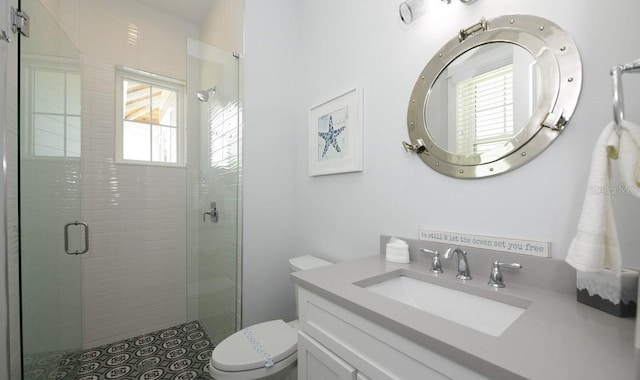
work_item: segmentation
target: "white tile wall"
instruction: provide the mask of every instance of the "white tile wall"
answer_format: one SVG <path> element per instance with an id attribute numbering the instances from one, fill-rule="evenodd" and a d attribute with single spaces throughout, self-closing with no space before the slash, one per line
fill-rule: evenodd
<path id="1" fill-rule="evenodd" d="M 85 72 L 84 95 L 87 105 L 82 114 L 89 126 L 83 137 L 84 156 L 83 197 L 83 217 L 92 228 L 92 249 L 83 259 L 84 346 L 90 347 L 184 322 L 186 318 L 186 170 L 182 168 L 169 168 L 114 164 L 113 157 L 114 136 L 113 122 L 114 86 L 114 62 L 104 57 L 87 57 L 84 62 Z"/>
<path id="2" fill-rule="evenodd" d="M 184 322 L 186 318 L 186 169 L 114 164 L 115 82 L 115 65 L 122 65 L 186 80 L 186 40 L 188 35 L 197 36 L 197 28 L 132 1 L 60 0 L 52 13 L 57 14 L 63 27 L 82 53 L 83 104 L 82 219 L 90 225 L 91 250 L 82 257 L 82 275 L 83 335 L 85 347 L 91 347 Z M 128 38 L 130 32 L 135 30 L 140 34 L 134 42 Z"/>

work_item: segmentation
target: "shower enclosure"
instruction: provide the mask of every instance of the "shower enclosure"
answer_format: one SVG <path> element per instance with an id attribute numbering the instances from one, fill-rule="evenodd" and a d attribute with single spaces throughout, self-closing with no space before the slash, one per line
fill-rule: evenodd
<path id="1" fill-rule="evenodd" d="M 20 9 L 30 17 L 29 37 L 20 37 L 20 245 L 23 372 L 26 378 L 44 378 L 55 371 L 65 355 L 198 319 L 215 344 L 240 326 L 240 234 L 241 112 L 239 100 L 239 56 L 206 43 L 206 16 L 197 21 L 156 8 L 153 1 L 51 0 L 21 0 Z M 198 1 L 203 10 L 208 1 Z"/>

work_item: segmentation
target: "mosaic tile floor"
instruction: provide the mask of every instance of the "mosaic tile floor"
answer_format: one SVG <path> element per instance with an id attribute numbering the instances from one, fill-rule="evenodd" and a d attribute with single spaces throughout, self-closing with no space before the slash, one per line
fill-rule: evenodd
<path id="1" fill-rule="evenodd" d="M 62 380 L 109 380 L 113 379 L 140 380 L 209 380 L 208 363 L 213 345 L 198 321 L 193 321 L 187 323 L 129 339 L 87 350 L 81 353 L 58 353 L 32 356 L 25 359 L 25 380 L 51 379 Z"/>

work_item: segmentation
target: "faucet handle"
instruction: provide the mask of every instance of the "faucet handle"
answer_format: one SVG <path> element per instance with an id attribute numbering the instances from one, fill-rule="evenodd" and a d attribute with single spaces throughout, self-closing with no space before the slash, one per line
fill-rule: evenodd
<path id="1" fill-rule="evenodd" d="M 501 288 L 505 287 L 505 286 L 500 268 L 517 269 L 521 269 L 522 265 L 518 263 L 505 263 L 497 261 L 493 261 L 492 268 L 488 284 L 493 287 L 497 288 Z"/>
<path id="2" fill-rule="evenodd" d="M 440 254 L 437 250 L 435 251 L 430 250 L 425 248 L 420 248 L 419 250 L 424 253 L 428 253 L 433 255 L 433 256 L 432 260 L 431 273 L 438 274 L 442 274 L 443 272 L 440 258 Z"/>

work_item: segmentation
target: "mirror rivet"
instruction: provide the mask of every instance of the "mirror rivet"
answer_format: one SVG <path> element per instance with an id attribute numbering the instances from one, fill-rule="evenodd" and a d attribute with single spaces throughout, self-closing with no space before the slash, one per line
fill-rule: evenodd
<path id="1" fill-rule="evenodd" d="M 463 170 L 459 170 L 459 174 L 463 174 L 465 172 Z"/>
<path id="2" fill-rule="evenodd" d="M 442 57 L 442 53 L 439 53 L 439 57 Z"/>
<path id="3" fill-rule="evenodd" d="M 525 157 L 523 156 L 526 156 L 527 153 L 526 152 L 522 152 L 521 155 L 521 156 Z"/>
<path id="4" fill-rule="evenodd" d="M 439 163 L 437 162 L 434 164 L 437 166 L 439 166 Z"/>
<path id="5" fill-rule="evenodd" d="M 415 103 L 417 101 L 414 99 L 412 99 L 412 102 Z"/>
<path id="6" fill-rule="evenodd" d="M 422 76 L 421 79 L 424 80 L 425 80 L 425 76 Z"/>
<path id="7" fill-rule="evenodd" d="M 494 168 L 492 167 L 489 169 L 492 173 L 494 170 Z"/>
<path id="8" fill-rule="evenodd" d="M 573 77 L 569 77 L 568 80 L 568 82 L 573 82 Z"/>
<path id="9" fill-rule="evenodd" d="M 414 125 L 414 121 L 412 121 L 411 120 L 410 125 Z"/>
<path id="10" fill-rule="evenodd" d="M 559 50 L 561 51 L 565 51 L 566 49 L 566 47 L 564 46 Z"/>
<path id="11" fill-rule="evenodd" d="M 514 19 L 512 19 L 508 22 L 510 22 L 510 24 L 514 24 Z"/>
<path id="12" fill-rule="evenodd" d="M 540 26 L 539 29 L 541 31 L 545 30 L 544 29 L 544 26 Z"/>

